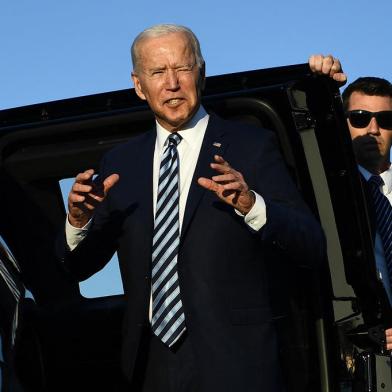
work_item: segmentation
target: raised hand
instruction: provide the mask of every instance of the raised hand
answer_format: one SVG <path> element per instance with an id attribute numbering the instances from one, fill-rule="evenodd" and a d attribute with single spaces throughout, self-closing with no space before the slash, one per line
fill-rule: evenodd
<path id="1" fill-rule="evenodd" d="M 88 221 L 92 218 L 95 209 L 105 198 L 109 190 L 119 181 L 119 174 L 113 174 L 109 176 L 102 182 L 98 180 L 93 180 L 94 170 L 90 169 L 77 175 L 68 197 L 68 218 L 69 222 L 72 226 L 80 228 L 86 225 Z"/>
<path id="2" fill-rule="evenodd" d="M 320 74 L 328 75 L 329 76 L 339 83 L 340 86 L 343 86 L 347 81 L 347 75 L 343 72 L 341 64 L 339 60 L 331 55 L 323 56 L 325 55 L 311 55 L 308 60 L 310 69 L 315 73 Z"/>
<path id="3" fill-rule="evenodd" d="M 255 196 L 250 190 L 241 173 L 232 168 L 227 161 L 226 161 L 219 155 L 214 155 L 215 162 L 211 163 L 211 167 L 216 170 L 219 174 L 214 176 L 210 179 L 202 177 L 198 178 L 198 184 L 207 189 L 213 192 L 222 200 L 226 203 L 232 206 L 243 214 L 246 215 L 254 205 L 255 200 Z"/>

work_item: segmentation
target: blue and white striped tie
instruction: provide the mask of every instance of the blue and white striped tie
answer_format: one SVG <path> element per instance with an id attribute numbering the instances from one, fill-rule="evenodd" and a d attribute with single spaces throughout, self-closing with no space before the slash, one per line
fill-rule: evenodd
<path id="1" fill-rule="evenodd" d="M 392 284 L 392 207 L 387 197 L 381 192 L 380 187 L 385 184 L 381 177 L 377 175 L 373 175 L 368 181 L 370 186 L 373 198 L 376 215 L 377 225 L 377 231 L 379 232 L 383 245 L 385 259 L 391 284 Z"/>
<path id="2" fill-rule="evenodd" d="M 175 343 L 185 330 L 185 318 L 181 299 L 177 267 L 177 260 L 179 244 L 179 165 L 177 146 L 182 138 L 176 132 L 168 136 L 168 145 L 164 152 L 161 162 L 159 174 L 158 192 L 154 228 L 152 255 L 152 319 L 151 323 L 154 334 L 160 338 L 163 343 L 170 347 Z"/>

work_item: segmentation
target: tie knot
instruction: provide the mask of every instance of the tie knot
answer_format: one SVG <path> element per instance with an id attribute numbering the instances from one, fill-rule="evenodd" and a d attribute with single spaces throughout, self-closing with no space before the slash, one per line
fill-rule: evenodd
<path id="1" fill-rule="evenodd" d="M 181 142 L 182 138 L 178 133 L 171 133 L 173 134 L 169 135 L 168 140 L 169 146 L 176 146 Z"/>
<path id="2" fill-rule="evenodd" d="M 378 175 L 373 175 L 368 179 L 369 184 L 373 185 L 377 185 L 375 186 L 379 187 L 385 184 L 382 178 Z"/>

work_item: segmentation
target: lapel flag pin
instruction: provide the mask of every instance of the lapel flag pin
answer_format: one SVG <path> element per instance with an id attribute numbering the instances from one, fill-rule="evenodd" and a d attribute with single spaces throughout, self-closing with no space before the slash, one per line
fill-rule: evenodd
<path id="1" fill-rule="evenodd" d="M 213 145 L 214 146 L 218 148 L 220 148 L 221 147 L 221 143 L 217 142 L 214 142 Z"/>

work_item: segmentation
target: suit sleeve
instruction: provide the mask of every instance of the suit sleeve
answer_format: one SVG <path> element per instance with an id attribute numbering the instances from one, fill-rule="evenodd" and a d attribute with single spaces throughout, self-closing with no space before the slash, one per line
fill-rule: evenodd
<path id="1" fill-rule="evenodd" d="M 104 202 L 98 206 L 92 220 L 86 237 L 71 251 L 68 246 L 65 231 L 65 226 L 58 239 L 56 246 L 56 251 L 66 270 L 76 279 L 80 281 L 85 280 L 103 268 L 111 259 L 117 248 L 117 239 L 118 231 L 115 220 L 110 211 L 110 197 L 107 197 Z M 99 172 L 105 179 L 107 170 L 105 165 L 105 161 L 103 158 Z"/>
<path id="2" fill-rule="evenodd" d="M 254 190 L 263 197 L 266 207 L 266 223 L 258 232 L 262 241 L 275 248 L 297 262 L 309 266 L 316 266 L 325 255 L 326 247 L 324 234 L 319 223 L 312 214 L 301 197 L 289 174 L 283 159 L 276 144 L 273 132 L 265 131 L 261 145 L 259 144 L 258 152 L 254 152 L 257 157 L 254 162 L 253 172 L 254 176 Z"/>

